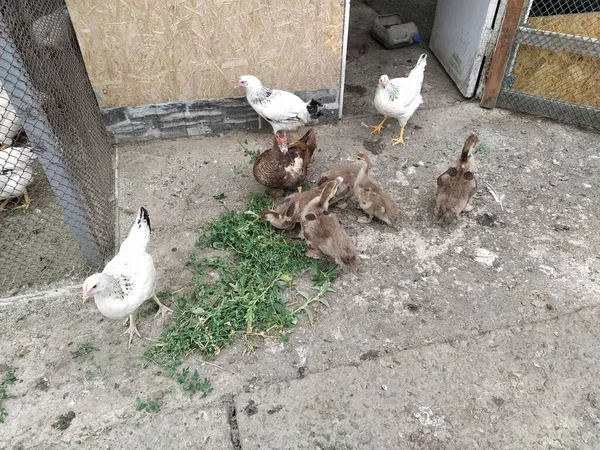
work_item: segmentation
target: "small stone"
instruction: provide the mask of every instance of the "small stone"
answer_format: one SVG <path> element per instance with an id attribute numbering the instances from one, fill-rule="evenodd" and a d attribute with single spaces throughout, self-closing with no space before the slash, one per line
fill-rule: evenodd
<path id="1" fill-rule="evenodd" d="M 382 390 L 387 391 L 388 389 L 387 385 L 383 384 L 381 386 Z"/>

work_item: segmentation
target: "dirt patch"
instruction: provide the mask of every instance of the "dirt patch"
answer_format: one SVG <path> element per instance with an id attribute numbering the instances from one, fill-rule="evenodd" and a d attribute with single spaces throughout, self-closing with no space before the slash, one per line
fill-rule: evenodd
<path id="1" fill-rule="evenodd" d="M 365 95 L 363 94 L 367 93 L 367 88 L 363 87 L 365 86 L 358 85 L 346 84 L 345 87 L 345 91 L 352 94 L 356 94 L 360 96 Z"/>
<path id="2" fill-rule="evenodd" d="M 59 430 L 66 430 L 71 424 L 71 423 L 76 416 L 75 412 L 71 411 L 70 411 L 65 414 L 58 416 L 58 417 L 57 421 L 52 424 L 52 427 Z"/>
<path id="3" fill-rule="evenodd" d="M 363 147 L 368 151 L 374 155 L 378 155 L 379 154 L 384 150 L 385 146 L 384 142 L 381 138 L 374 140 L 370 138 L 367 138 L 363 140 Z"/>

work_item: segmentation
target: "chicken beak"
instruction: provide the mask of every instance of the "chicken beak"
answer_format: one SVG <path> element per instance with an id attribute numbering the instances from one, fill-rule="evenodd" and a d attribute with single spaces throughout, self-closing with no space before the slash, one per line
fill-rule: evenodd
<path id="1" fill-rule="evenodd" d="M 90 292 L 88 291 L 84 291 L 82 297 L 82 303 L 85 303 L 88 298 L 90 297 Z"/>

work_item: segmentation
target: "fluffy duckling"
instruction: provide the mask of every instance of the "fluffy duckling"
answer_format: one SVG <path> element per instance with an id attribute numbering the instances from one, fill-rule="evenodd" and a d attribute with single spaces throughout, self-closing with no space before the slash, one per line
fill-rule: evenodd
<path id="1" fill-rule="evenodd" d="M 273 226 L 280 229 L 293 229 L 300 220 L 301 214 L 303 210 L 310 201 L 321 194 L 322 187 L 315 187 L 310 190 L 289 195 L 275 210 L 271 209 L 264 209 L 260 211 L 261 216 Z"/>
<path id="2" fill-rule="evenodd" d="M 439 220 L 446 225 L 452 223 L 457 216 L 463 211 L 469 210 L 469 201 L 477 190 L 477 182 L 474 174 L 475 168 L 475 164 L 473 152 L 478 142 L 478 136 L 473 132 L 466 140 L 460 156 L 456 161 L 454 166 L 451 167 L 437 178 L 436 203 L 436 213 Z"/>
<path id="3" fill-rule="evenodd" d="M 354 192 L 353 189 L 356 178 L 359 172 L 359 168 L 355 163 L 350 163 L 335 167 L 321 174 L 317 183 L 318 186 L 322 186 L 329 181 L 335 180 L 338 177 L 342 177 L 343 180 L 339 187 L 335 196 L 331 199 L 330 204 L 342 209 L 346 208 Z"/>
<path id="4" fill-rule="evenodd" d="M 398 208 L 388 194 L 382 190 L 380 186 L 369 177 L 370 161 L 367 155 L 361 152 L 356 156 L 356 165 L 360 168 L 354 186 L 354 194 L 358 200 L 360 208 L 369 216 L 366 218 L 359 218 L 358 221 L 362 223 L 370 223 L 374 216 L 393 228 L 398 218 Z"/>
<path id="5" fill-rule="evenodd" d="M 311 200 L 302 212 L 301 219 L 302 233 L 308 247 L 306 254 L 310 258 L 320 259 L 323 254 L 332 258 L 341 268 L 346 268 L 355 264 L 357 255 L 355 246 L 350 238 L 341 225 L 336 215 L 328 212 L 329 203 L 335 194 L 339 186 L 343 181 L 340 176 L 336 180 L 328 181 L 324 186 L 320 196 Z"/>
<path id="6" fill-rule="evenodd" d="M 271 148 L 262 153 L 255 161 L 253 167 L 253 173 L 256 180 L 261 184 L 272 189 L 293 189 L 302 185 L 306 178 L 308 167 L 316 146 L 316 136 L 313 129 L 309 129 L 301 139 L 292 144 L 287 149 L 280 149 L 276 141 Z"/>

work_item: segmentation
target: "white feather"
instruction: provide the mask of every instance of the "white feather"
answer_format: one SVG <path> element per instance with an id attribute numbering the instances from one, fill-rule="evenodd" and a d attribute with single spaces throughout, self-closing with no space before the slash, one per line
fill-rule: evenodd
<path id="1" fill-rule="evenodd" d="M 0 82 L 0 145 L 10 147 L 22 128 L 22 121 L 17 115 L 16 109 L 12 103 L 7 92 Z"/>
<path id="2" fill-rule="evenodd" d="M 306 103 L 298 96 L 290 92 L 281 90 L 265 88 L 257 77 L 247 75 L 240 78 L 245 81 L 246 97 L 249 103 L 257 113 L 271 124 L 275 133 L 279 131 L 292 131 L 309 122 L 310 118 Z"/>
<path id="3" fill-rule="evenodd" d="M 10 199 L 19 197 L 24 194 L 33 177 L 33 170 L 30 165 L 31 161 L 37 158 L 30 147 L 11 147 L 0 152 L 0 200 Z"/>
<path id="4" fill-rule="evenodd" d="M 91 275 L 84 283 L 84 289 L 91 288 L 96 285 L 101 285 L 102 289 L 94 293 L 94 300 L 100 312 L 107 317 L 117 319 L 126 317 L 133 313 L 141 304 L 152 296 L 155 288 L 156 272 L 152 256 L 145 251 L 150 237 L 150 231 L 149 221 L 144 220 L 141 208 L 128 236 L 121 245 L 119 252 L 105 267 L 101 274 Z"/>
<path id="5" fill-rule="evenodd" d="M 407 77 L 388 80 L 386 86 L 378 85 L 374 100 L 374 104 L 378 112 L 387 117 L 391 117 L 397 119 L 403 127 L 423 101 L 421 91 L 426 63 L 426 54 L 422 54 L 416 65 L 411 71 Z"/>

